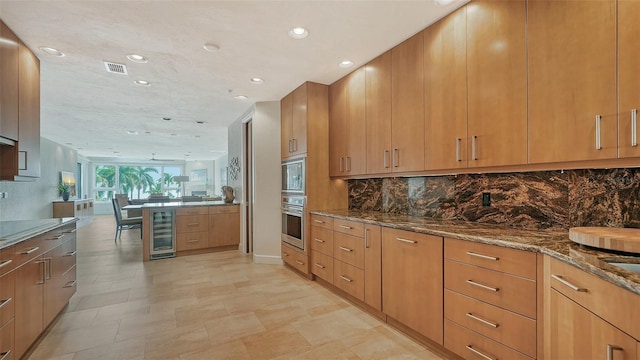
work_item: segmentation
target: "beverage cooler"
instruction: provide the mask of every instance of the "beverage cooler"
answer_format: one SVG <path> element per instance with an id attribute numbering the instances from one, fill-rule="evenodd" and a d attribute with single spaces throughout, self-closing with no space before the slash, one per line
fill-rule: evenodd
<path id="1" fill-rule="evenodd" d="M 150 209 L 150 228 L 150 260 L 173 257 L 175 256 L 175 211 L 172 210 Z"/>

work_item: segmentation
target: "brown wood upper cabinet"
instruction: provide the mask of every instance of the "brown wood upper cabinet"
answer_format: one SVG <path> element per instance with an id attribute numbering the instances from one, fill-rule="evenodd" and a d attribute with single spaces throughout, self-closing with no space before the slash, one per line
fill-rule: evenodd
<path id="1" fill-rule="evenodd" d="M 638 82 L 640 71 L 637 60 L 640 56 L 640 48 L 637 44 L 640 34 L 640 25 L 637 20 L 640 16 L 640 1 L 626 0 L 620 0 L 618 4 L 618 73 L 619 89 L 619 138 L 619 158 L 640 157 L 640 147 L 638 143 L 637 115 L 640 108 L 640 88 Z"/>
<path id="2" fill-rule="evenodd" d="M 18 175 L 22 177 L 36 178 L 40 177 L 40 66 L 39 59 L 20 41 L 19 46 L 20 65 L 19 72 L 19 133 L 18 156 Z"/>
<path id="3" fill-rule="evenodd" d="M 388 51 L 365 65 L 365 107 L 366 129 L 366 173 L 370 174 L 387 173 L 391 172 L 390 152 L 392 145 L 391 132 L 392 128 L 391 115 L 391 51 Z"/>
<path id="4" fill-rule="evenodd" d="M 282 158 L 286 158 L 301 155 L 307 152 L 307 83 L 304 83 L 282 99 L 281 104 L 281 152 Z"/>
<path id="5" fill-rule="evenodd" d="M 608 159 L 616 158 L 617 152 L 616 62 L 616 0 L 573 1 L 528 0 L 529 78 L 529 157 L 531 163 Z"/>
<path id="6" fill-rule="evenodd" d="M 0 37 L 3 41 L 0 47 L 0 136 L 14 141 L 18 141 L 18 73 L 19 65 L 18 37 L 0 20 Z"/>
<path id="7" fill-rule="evenodd" d="M 365 68 L 363 67 L 336 82 L 329 87 L 329 126 L 330 156 L 329 160 L 330 176 L 341 176 L 358 175 L 366 173 L 365 123 Z"/>

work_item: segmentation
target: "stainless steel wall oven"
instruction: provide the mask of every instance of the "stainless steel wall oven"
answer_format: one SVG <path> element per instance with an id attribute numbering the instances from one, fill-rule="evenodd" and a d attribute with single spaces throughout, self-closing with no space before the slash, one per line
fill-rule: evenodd
<path id="1" fill-rule="evenodd" d="M 305 196 L 300 196 L 282 195 L 282 230 L 281 239 L 285 242 L 304 251 L 305 247 L 305 238 L 304 234 L 305 220 Z"/>

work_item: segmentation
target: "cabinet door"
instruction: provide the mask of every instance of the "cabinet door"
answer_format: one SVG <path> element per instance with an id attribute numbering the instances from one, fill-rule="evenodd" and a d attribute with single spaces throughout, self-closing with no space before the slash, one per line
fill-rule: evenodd
<path id="1" fill-rule="evenodd" d="M 638 137 L 637 114 L 640 107 L 640 72 L 637 61 L 640 56 L 640 49 L 637 45 L 640 34 L 640 25 L 637 20 L 640 16 L 640 0 L 618 0 L 618 46 L 619 116 L 619 157 L 623 158 L 640 156 L 640 146 L 638 146 Z"/>
<path id="2" fill-rule="evenodd" d="M 392 49 L 391 54 L 391 60 L 392 132 L 392 172 L 420 171 L 424 169 L 424 66 L 423 62 L 424 52 L 423 33 L 420 32 Z"/>
<path id="3" fill-rule="evenodd" d="M 329 168 L 330 176 L 345 176 L 344 172 L 345 168 L 344 163 L 346 150 L 347 116 L 347 90 L 348 82 L 346 76 L 333 84 L 329 88 Z"/>
<path id="4" fill-rule="evenodd" d="M 45 281 L 46 262 L 40 257 L 25 264 L 16 270 L 16 282 L 15 291 L 16 295 L 15 312 L 15 347 L 16 353 L 15 357 L 19 359 L 36 339 L 43 329 L 43 285 Z"/>
<path id="5" fill-rule="evenodd" d="M 550 289 L 550 312 L 548 328 L 550 335 L 549 353 L 551 359 L 637 359 L 637 345 L 635 340 L 555 290 Z"/>
<path id="6" fill-rule="evenodd" d="M 467 168 L 467 153 L 467 72 L 466 49 L 466 7 L 463 7 L 437 23 L 426 28 L 424 32 L 425 110 L 425 166 L 426 170 Z"/>
<path id="7" fill-rule="evenodd" d="M 0 136 L 18 141 L 18 80 L 19 65 L 18 37 L 0 20 L 0 37 L 4 41 L 0 47 Z"/>
<path id="8" fill-rule="evenodd" d="M 443 345 L 443 238 L 387 228 L 382 228 L 382 274 L 383 312 L 423 335 L 438 343 Z"/>
<path id="9" fill-rule="evenodd" d="M 345 169 L 347 175 L 360 175 L 366 173 L 366 147 L 365 130 L 366 126 L 365 117 L 365 69 L 363 67 L 351 73 L 348 77 L 347 108 L 347 135 L 346 148 Z"/>
<path id="10" fill-rule="evenodd" d="M 293 94 L 289 94 L 282 99 L 281 100 L 281 158 L 286 158 L 291 155 L 292 147 L 292 131 L 293 109 Z"/>
<path id="11" fill-rule="evenodd" d="M 366 129 L 366 174 L 372 174 L 387 173 L 391 172 L 391 64 L 391 52 L 389 51 L 369 62 L 365 67 L 365 107 Z"/>
<path id="12" fill-rule="evenodd" d="M 307 84 L 305 83 L 293 91 L 293 107 L 292 130 L 292 155 L 299 155 L 307 152 Z"/>
<path id="13" fill-rule="evenodd" d="M 222 246 L 239 245 L 240 241 L 240 218 L 239 213 L 223 213 L 212 215 L 210 215 L 209 246 L 212 247 Z"/>
<path id="14" fill-rule="evenodd" d="M 468 115 L 468 145 L 469 167 L 479 167 L 527 164 L 527 79 L 525 34 L 526 24 L 526 9 L 525 0 L 492 1 L 475 1 L 467 6 Z"/>
<path id="15" fill-rule="evenodd" d="M 530 0 L 528 4 L 529 74 L 529 133 L 530 163 L 537 163 L 615 158 L 617 154 L 616 60 L 616 0 L 570 1 Z"/>
<path id="16" fill-rule="evenodd" d="M 380 311 L 382 310 L 382 255 L 381 226 L 365 225 L 365 267 L 365 287 L 364 300 L 367 304 Z"/>
<path id="17" fill-rule="evenodd" d="M 15 356 L 14 345 L 14 320 L 12 320 L 0 328 L 0 359 L 5 360 L 13 360 L 18 358 Z"/>
<path id="18" fill-rule="evenodd" d="M 19 124 L 18 175 L 28 177 L 40 177 L 40 67 L 38 58 L 21 42 L 19 42 L 19 53 L 20 57 L 19 70 Z"/>

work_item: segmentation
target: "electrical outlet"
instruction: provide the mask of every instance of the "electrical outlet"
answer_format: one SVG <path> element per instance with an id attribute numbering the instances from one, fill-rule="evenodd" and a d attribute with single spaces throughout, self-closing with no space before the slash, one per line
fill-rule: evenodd
<path id="1" fill-rule="evenodd" d="M 491 204 L 491 193 L 487 192 L 483 192 L 482 195 L 482 206 L 490 206 Z"/>
<path id="2" fill-rule="evenodd" d="M 0 198 L 8 198 L 9 196 L 8 197 L 8 192 L 0 192 Z"/>

